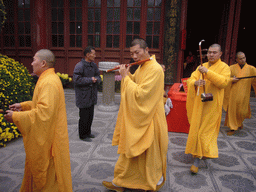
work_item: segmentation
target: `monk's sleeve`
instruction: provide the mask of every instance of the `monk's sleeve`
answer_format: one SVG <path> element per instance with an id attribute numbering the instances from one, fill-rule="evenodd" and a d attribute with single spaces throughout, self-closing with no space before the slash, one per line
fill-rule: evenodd
<path id="1" fill-rule="evenodd" d="M 128 75 L 133 82 L 134 80 L 134 74 L 129 73 Z"/>
<path id="2" fill-rule="evenodd" d="M 122 116 L 123 122 L 122 134 L 120 134 L 119 145 L 118 153 L 122 153 L 126 154 L 126 157 L 129 158 L 135 157 L 141 154 L 150 147 L 154 139 L 154 127 L 153 118 L 156 112 L 158 102 L 161 102 L 162 106 L 162 110 L 164 110 L 164 106 L 162 102 L 163 93 L 164 85 L 164 75 L 161 67 L 151 68 L 146 72 L 141 81 L 140 84 L 135 83 L 128 75 L 122 81 L 122 90 L 121 95 L 123 99 L 122 101 L 123 117 Z"/>
<path id="3" fill-rule="evenodd" d="M 252 82 L 252 86 L 254 90 L 256 96 L 256 78 L 253 78 Z M 252 67 L 250 76 L 256 76 L 256 68 L 254 67 Z"/>
<path id="4" fill-rule="evenodd" d="M 25 135 L 30 132 L 34 132 L 36 130 L 38 137 L 38 139 L 43 139 L 45 142 L 48 138 L 48 136 L 52 134 L 53 130 L 50 129 L 52 120 L 54 117 L 53 115 L 56 109 L 58 101 L 59 101 L 57 91 L 58 89 L 52 84 L 47 84 L 43 86 L 42 87 L 38 95 L 38 99 L 35 108 L 32 109 L 27 111 L 18 112 L 14 112 L 13 115 L 13 119 L 15 124 L 23 135 Z M 28 109 L 30 104 L 27 102 L 21 104 L 23 108 L 23 106 Z"/>
<path id="5" fill-rule="evenodd" d="M 220 74 L 215 72 L 211 70 L 208 70 L 207 74 L 205 76 L 207 79 L 211 81 L 214 85 L 220 89 L 222 89 L 226 87 L 227 87 L 228 83 L 230 79 L 230 69 L 228 65 L 226 65 L 225 67 L 224 65 L 222 72 Z"/>
<path id="6" fill-rule="evenodd" d="M 228 85 L 227 86 L 224 90 L 223 106 L 223 108 L 226 112 L 227 111 L 229 103 L 230 94 L 232 85 L 232 79 L 234 78 L 230 77 L 228 81 Z M 232 70 L 231 72 L 231 77 L 232 75 Z"/>
<path id="7" fill-rule="evenodd" d="M 196 96 L 197 92 L 197 88 L 199 87 L 195 86 L 195 80 L 196 82 L 199 78 L 200 74 L 201 73 L 198 70 L 194 71 L 191 75 L 191 76 L 187 81 L 188 90 L 186 104 L 187 114 L 189 122 L 190 122 L 192 115 L 194 104 L 194 100 Z"/>
<path id="8" fill-rule="evenodd" d="M 32 106 L 32 101 L 28 101 L 20 103 L 22 108 L 22 111 L 26 111 L 31 110 Z"/>
<path id="9" fill-rule="evenodd" d="M 196 94 L 195 93 L 197 89 L 197 86 L 195 86 L 195 82 L 198 80 L 199 80 L 200 72 L 198 70 L 194 71 L 191 75 L 191 76 L 187 81 L 187 85 L 189 90 L 190 88 L 190 93 Z"/>
<path id="10" fill-rule="evenodd" d="M 140 84 L 136 84 L 133 80 L 133 76 L 132 74 L 132 79 L 130 76 L 126 76 L 123 81 L 125 90 L 127 94 L 127 97 L 129 97 L 135 101 L 138 103 L 136 104 L 143 105 L 147 110 L 147 112 L 151 111 L 154 107 L 158 100 L 154 100 L 153 99 L 154 103 L 150 102 L 153 98 L 155 98 L 154 93 L 158 93 L 159 91 L 159 84 L 160 80 L 161 72 L 157 71 L 151 71 L 151 73 L 148 73 L 143 79 L 143 80 Z M 161 89 L 161 97 L 162 95 L 162 90 L 164 89 Z M 146 104 L 151 104 L 149 105 Z"/>

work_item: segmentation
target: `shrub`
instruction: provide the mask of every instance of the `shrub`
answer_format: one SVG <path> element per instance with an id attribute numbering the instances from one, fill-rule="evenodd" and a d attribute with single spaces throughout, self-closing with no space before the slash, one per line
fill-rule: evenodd
<path id="1" fill-rule="evenodd" d="M 66 74 L 62 73 L 62 74 L 58 72 L 56 74 L 58 75 L 62 83 L 63 87 L 65 87 L 70 83 L 72 82 L 72 78 L 67 75 L 69 74 Z"/>
<path id="2" fill-rule="evenodd" d="M 33 95 L 34 85 L 32 77 L 24 66 L 18 62 L 4 55 L 0 55 L 0 108 L 4 109 L 8 109 L 10 104 L 19 103 L 25 101 L 31 100 Z M 0 114 L 0 147 L 5 146 L 7 142 L 11 140 L 20 136 L 20 133 L 17 128 L 13 123 L 9 123 L 4 120 L 3 114 Z"/>

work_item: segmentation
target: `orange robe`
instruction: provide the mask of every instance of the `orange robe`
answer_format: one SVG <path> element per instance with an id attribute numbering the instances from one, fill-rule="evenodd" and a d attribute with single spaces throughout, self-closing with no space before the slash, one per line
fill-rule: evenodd
<path id="1" fill-rule="evenodd" d="M 121 93 L 121 101 L 117 120 L 112 142 L 113 145 L 118 145 L 118 153 L 120 155 L 115 167 L 113 183 L 118 186 L 134 189 L 152 190 L 156 190 L 159 180 L 163 177 L 163 182 L 159 185 L 162 186 L 166 178 L 167 157 L 168 143 L 168 133 L 166 120 L 163 101 L 164 75 L 162 68 L 156 61 L 155 56 L 151 56 L 152 60 L 146 62 L 136 70 L 135 74 L 127 76 L 122 80 Z"/>
<path id="2" fill-rule="evenodd" d="M 222 109 L 224 93 L 224 89 L 228 84 L 230 76 L 230 69 L 228 65 L 219 59 L 216 63 L 210 66 L 208 62 L 202 65 L 209 69 L 205 76 L 206 86 L 205 84 L 206 93 L 213 93 L 213 101 L 201 102 L 201 93 L 203 93 L 203 87 L 200 87 L 200 92 L 197 96 L 197 87 L 194 85 L 195 81 L 199 80 L 201 73 L 197 70 L 193 72 L 191 76 L 187 82 L 188 88 L 187 101 L 186 105 L 188 118 L 190 124 L 190 128 L 185 151 L 186 154 L 191 154 L 196 157 L 218 158 L 218 153 L 217 140 L 219 132 L 221 120 L 222 113 Z"/>
<path id="3" fill-rule="evenodd" d="M 66 110 L 64 93 L 61 81 L 55 73 L 54 68 L 50 68 L 41 74 L 35 88 L 32 101 L 25 102 L 21 103 L 22 109 L 24 111 L 12 113 L 14 122 L 22 134 L 26 156 L 24 176 L 20 191 L 24 192 L 41 191 L 55 191 L 68 192 L 72 191 L 72 184 L 70 160 Z"/>
<path id="4" fill-rule="evenodd" d="M 255 91 L 256 89 L 256 78 L 254 78 L 242 79 L 235 83 L 232 83 L 232 77 L 229 83 L 229 85 L 225 91 L 224 110 L 227 110 L 225 122 L 225 126 L 227 126 L 232 130 L 237 130 L 239 126 L 240 128 L 245 118 L 250 118 L 251 116 L 250 103 L 250 97 L 251 87 L 252 85 Z M 245 65 L 242 69 L 239 65 L 239 64 L 235 64 L 231 66 L 230 65 L 231 73 L 231 77 L 235 76 L 236 77 L 256 76 L 256 68 L 250 65 L 246 64 Z"/>

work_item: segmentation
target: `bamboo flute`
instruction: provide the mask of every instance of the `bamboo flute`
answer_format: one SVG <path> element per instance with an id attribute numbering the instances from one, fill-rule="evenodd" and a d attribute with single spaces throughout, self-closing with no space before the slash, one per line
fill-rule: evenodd
<path id="1" fill-rule="evenodd" d="M 151 60 L 151 58 L 150 58 L 148 59 L 147 59 L 136 62 L 128 64 L 126 64 L 126 67 L 139 64 L 140 65 L 147 61 Z M 111 69 L 105 71 L 107 72 L 110 72 L 116 70 L 120 68 L 121 67 L 117 66 Z"/>

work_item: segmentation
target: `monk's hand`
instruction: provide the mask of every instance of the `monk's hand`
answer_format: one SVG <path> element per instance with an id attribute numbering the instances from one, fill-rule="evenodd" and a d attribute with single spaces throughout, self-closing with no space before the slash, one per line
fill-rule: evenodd
<path id="1" fill-rule="evenodd" d="M 22 108 L 20 103 L 16 103 L 14 104 L 9 106 L 9 109 L 13 111 L 22 111 Z"/>
<path id="2" fill-rule="evenodd" d="M 232 83 L 236 83 L 241 79 L 239 79 L 234 76 L 232 79 Z"/>
<path id="3" fill-rule="evenodd" d="M 126 69 L 126 65 L 124 64 L 120 65 L 120 67 L 119 72 L 123 79 L 124 78 L 128 75 L 128 74 L 130 70 L 130 64 Z"/>
<path id="4" fill-rule="evenodd" d="M 197 86 L 202 86 L 206 84 L 206 81 L 201 79 L 197 81 L 195 81 L 194 85 Z"/>
<path id="5" fill-rule="evenodd" d="M 5 111 L 8 113 L 4 115 L 4 117 L 6 120 L 7 121 L 10 123 L 13 123 L 13 117 L 12 119 L 13 111 L 9 110 Z"/>
<path id="6" fill-rule="evenodd" d="M 206 67 L 202 66 L 201 66 L 197 69 L 202 73 L 207 73 L 208 71 L 208 69 Z"/>

